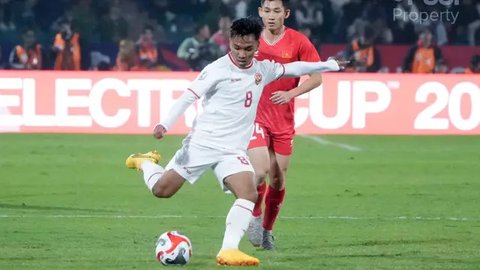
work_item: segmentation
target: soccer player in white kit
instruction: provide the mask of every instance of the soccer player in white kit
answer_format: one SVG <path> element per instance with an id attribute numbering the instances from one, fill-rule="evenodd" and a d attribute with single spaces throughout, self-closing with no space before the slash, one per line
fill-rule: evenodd
<path id="1" fill-rule="evenodd" d="M 256 184 L 254 180 L 254 171 L 246 153 L 253 129 L 257 106 L 264 86 L 270 82 L 284 76 L 297 76 L 327 71 L 338 71 L 343 64 L 333 60 L 322 62 L 295 62 L 284 65 L 270 61 L 258 61 L 254 59 L 254 54 L 257 50 L 262 27 L 259 21 L 249 18 L 242 18 L 233 22 L 231 28 L 230 46 L 231 52 L 205 67 L 172 108 L 167 118 L 155 127 L 153 135 L 160 140 L 168 130 L 193 102 L 203 96 L 203 113 L 197 117 L 190 133 L 184 140 L 182 148 L 178 150 L 164 169 L 157 164 L 160 159 L 159 153 L 154 151 L 143 154 L 134 154 L 129 156 L 126 161 L 127 168 L 142 170 L 145 183 L 155 196 L 161 198 L 168 198 L 174 195 L 186 181 L 193 184 L 208 168 L 212 168 L 221 186 L 235 195 L 236 199 L 226 218 L 226 226 L 222 246 L 216 258 L 218 265 L 259 265 L 259 260 L 238 250 L 239 243 L 248 227 L 257 197 Z"/>

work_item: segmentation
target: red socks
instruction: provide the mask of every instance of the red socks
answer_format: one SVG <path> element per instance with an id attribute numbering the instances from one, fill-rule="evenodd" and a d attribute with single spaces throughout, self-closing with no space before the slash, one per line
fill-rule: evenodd
<path id="1" fill-rule="evenodd" d="M 272 186 L 267 186 L 265 182 L 258 186 L 257 187 L 258 198 L 253 210 L 252 214 L 254 217 L 258 217 L 262 215 L 262 204 L 265 197 L 265 211 L 263 219 L 263 228 L 267 230 L 272 230 L 274 224 L 277 218 L 282 204 L 284 200 L 285 194 L 285 189 L 281 190 L 277 190 L 271 187 Z"/>
<path id="2" fill-rule="evenodd" d="M 268 185 L 268 187 L 265 198 L 265 212 L 263 222 L 263 228 L 267 230 L 272 230 L 274 224 L 279 213 L 282 202 L 283 204 L 285 193 L 285 189 L 281 190 L 277 190 Z M 260 194 L 259 197 L 260 199 Z"/>
<path id="3" fill-rule="evenodd" d="M 266 191 L 266 183 L 264 180 L 263 183 L 257 187 L 258 198 L 253 210 L 252 215 L 255 217 L 259 217 L 262 213 L 262 206 Z"/>

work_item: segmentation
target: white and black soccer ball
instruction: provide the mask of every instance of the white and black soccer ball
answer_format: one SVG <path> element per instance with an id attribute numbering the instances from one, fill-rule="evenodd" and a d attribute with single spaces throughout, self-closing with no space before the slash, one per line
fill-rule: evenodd
<path id="1" fill-rule="evenodd" d="M 190 241 L 188 237 L 182 234 L 177 231 L 169 231 L 160 235 L 156 243 L 156 247 L 155 252 L 157 260 L 164 265 L 168 266 L 171 265 L 183 265 L 187 264 L 190 259 L 192 255 L 192 246 Z"/>

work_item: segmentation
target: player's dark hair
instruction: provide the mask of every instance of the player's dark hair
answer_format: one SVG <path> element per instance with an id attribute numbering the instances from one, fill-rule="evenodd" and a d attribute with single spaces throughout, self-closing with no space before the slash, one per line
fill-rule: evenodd
<path id="1" fill-rule="evenodd" d="M 290 3 L 289 2 L 291 1 L 287 0 L 280 0 L 278 1 L 282 2 L 283 6 L 287 9 L 290 7 Z M 270 1 L 276 1 L 274 0 L 261 0 L 261 6 L 263 6 L 265 2 Z"/>
<path id="2" fill-rule="evenodd" d="M 245 18 L 241 18 L 234 21 L 233 22 L 231 26 L 230 37 L 232 38 L 238 36 L 246 36 L 252 34 L 254 35 L 256 40 L 259 40 L 263 27 L 261 23 L 258 19 L 257 19 L 249 17 Z"/>

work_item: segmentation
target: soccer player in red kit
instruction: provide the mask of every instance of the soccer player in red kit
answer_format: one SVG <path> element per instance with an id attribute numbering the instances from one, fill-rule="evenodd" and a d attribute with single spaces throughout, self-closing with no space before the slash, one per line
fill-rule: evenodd
<path id="1" fill-rule="evenodd" d="M 292 152 L 294 133 L 294 98 L 319 86 L 322 82 L 321 74 L 314 74 L 299 86 L 299 78 L 284 78 L 273 82 L 266 86 L 261 97 L 256 117 L 255 130 L 249 145 L 248 154 L 253 165 L 257 182 L 258 200 L 253 211 L 253 217 L 248 230 L 249 240 L 255 246 L 261 246 L 265 249 L 270 250 L 274 249 L 274 239 L 272 233 L 273 226 L 277 217 L 285 195 L 285 183 L 286 173 Z M 258 11 L 265 27 L 261 36 L 257 59 L 262 60 L 267 59 L 282 63 L 288 63 L 296 61 L 305 61 L 312 62 L 321 61 L 316 49 L 306 36 L 284 25 L 284 20 L 290 16 L 287 0 L 262 0 Z M 262 224 L 262 204 L 265 199 L 265 208 Z M 268 187 L 265 181 L 267 174 L 270 181 Z"/>

